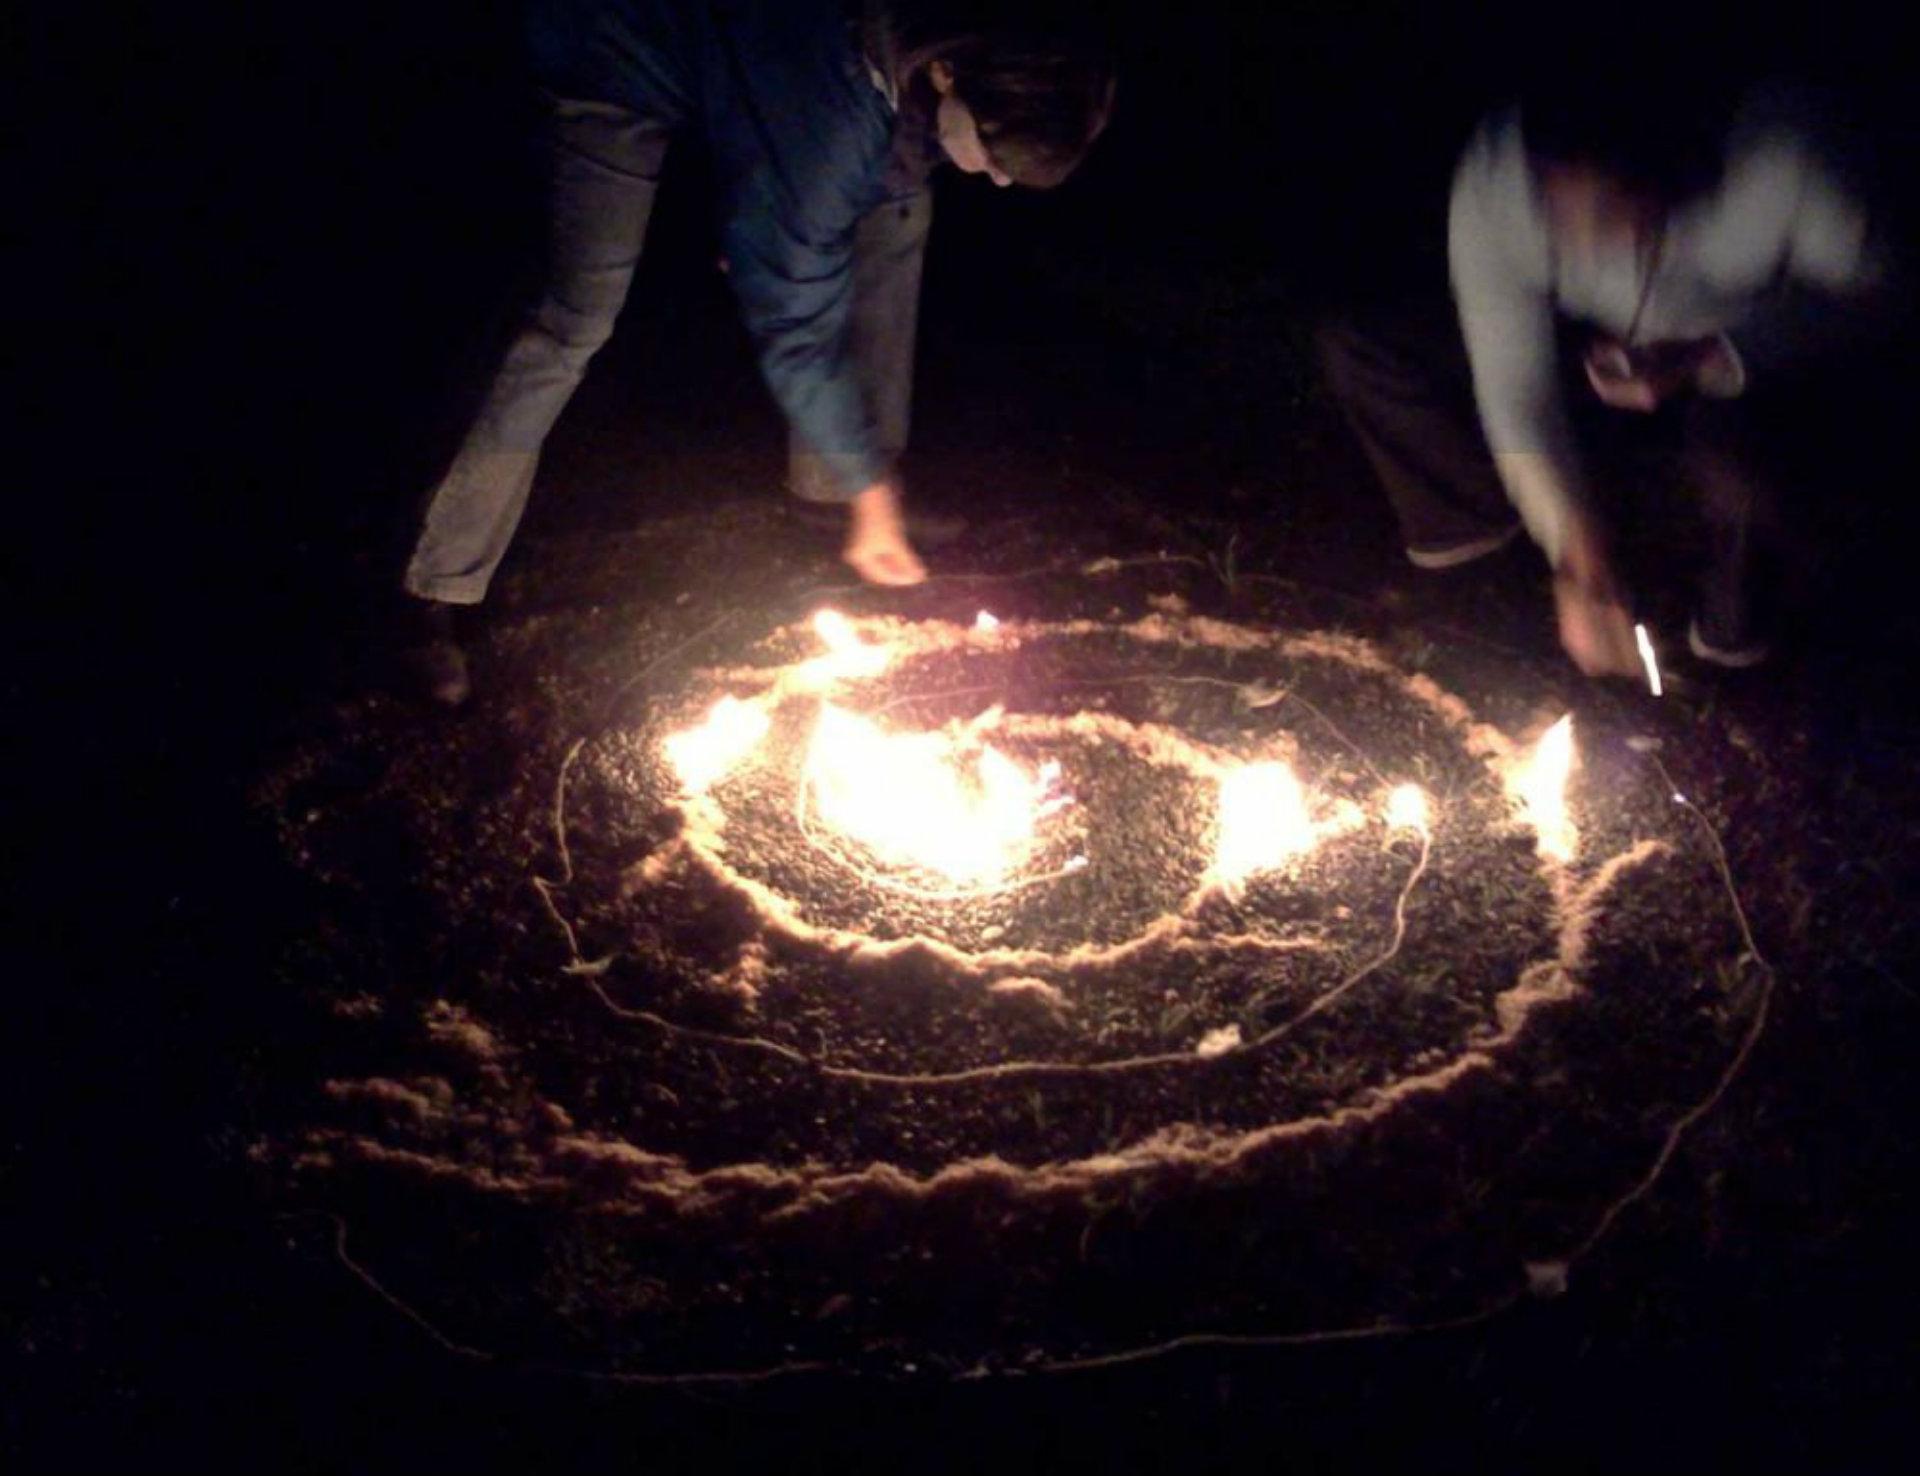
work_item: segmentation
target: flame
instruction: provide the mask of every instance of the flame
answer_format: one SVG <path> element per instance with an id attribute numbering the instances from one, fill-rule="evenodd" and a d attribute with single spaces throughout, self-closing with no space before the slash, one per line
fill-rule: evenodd
<path id="1" fill-rule="evenodd" d="M 1514 774 L 1511 784 L 1537 834 L 1537 846 L 1542 855 L 1562 862 L 1572 859 L 1577 843 L 1577 832 L 1569 816 L 1565 796 L 1568 779 L 1576 759 L 1570 713 L 1549 728 Z"/>
<path id="2" fill-rule="evenodd" d="M 1212 875 L 1229 884 L 1240 882 L 1256 872 L 1275 869 L 1313 848 L 1319 835 L 1309 814 L 1305 792 L 1287 764 L 1273 761 L 1244 765 L 1222 776 L 1219 793 L 1219 832 Z"/>
<path id="3" fill-rule="evenodd" d="M 769 717 L 759 704 L 744 702 L 730 695 L 719 698 L 702 725 L 670 735 L 664 741 L 665 754 L 687 790 L 698 793 L 712 786 L 751 753 L 768 731 Z"/>
<path id="4" fill-rule="evenodd" d="M 925 867 L 962 882 L 977 883 L 1001 878 L 1019 862 L 1032 840 L 1039 821 L 1070 802 L 1058 794 L 1059 764 L 1049 762 L 1034 774 L 983 742 L 971 775 L 964 773 L 960 746 L 941 732 L 889 733 L 867 718 L 823 702 L 807 760 L 807 778 L 822 818 L 890 861 Z"/>
<path id="5" fill-rule="evenodd" d="M 1386 816 L 1389 826 L 1396 829 L 1410 829 L 1424 833 L 1428 831 L 1430 823 L 1430 807 L 1427 795 L 1417 784 L 1407 783 L 1395 788 L 1388 797 Z"/>
<path id="6" fill-rule="evenodd" d="M 885 647 L 868 644 L 860 639 L 851 622 L 843 615 L 827 607 L 816 612 L 811 622 L 814 631 L 828 648 L 828 654 L 810 664 L 822 675 L 829 678 L 849 679 L 874 676 L 885 669 L 891 656 Z"/>
<path id="7" fill-rule="evenodd" d="M 988 633 L 996 630 L 1001 626 L 1001 621 L 987 610 L 982 609 L 978 612 L 974 624 L 974 628 L 976 632 Z"/>

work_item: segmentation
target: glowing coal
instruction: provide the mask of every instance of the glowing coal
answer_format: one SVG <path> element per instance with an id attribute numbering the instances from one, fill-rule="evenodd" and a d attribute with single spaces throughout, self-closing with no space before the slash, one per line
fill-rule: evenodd
<path id="1" fill-rule="evenodd" d="M 1071 802 L 1059 792 L 1060 766 L 1049 761 L 1033 773 L 989 744 L 943 732 L 888 732 L 870 719 L 824 702 L 806 759 L 806 781 L 821 818 L 889 863 L 925 868 L 967 885 L 994 882 L 1007 875 L 1029 854 L 1040 821 Z"/>

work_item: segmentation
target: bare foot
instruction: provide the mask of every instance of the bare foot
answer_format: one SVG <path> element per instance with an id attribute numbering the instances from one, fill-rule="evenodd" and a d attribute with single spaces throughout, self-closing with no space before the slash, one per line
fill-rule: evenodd
<path id="1" fill-rule="evenodd" d="M 889 483 L 878 483 L 857 495 L 850 504 L 851 527 L 842 557 L 865 581 L 884 586 L 918 585 L 928 573 L 907 538 L 897 492 Z"/>

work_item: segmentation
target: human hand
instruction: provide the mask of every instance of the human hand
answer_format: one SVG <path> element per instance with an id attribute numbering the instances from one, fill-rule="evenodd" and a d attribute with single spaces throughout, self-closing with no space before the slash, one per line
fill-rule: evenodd
<path id="1" fill-rule="evenodd" d="M 1736 356 L 1723 335 L 1651 345 L 1635 350 L 1607 337 L 1594 341 L 1584 357 L 1587 377 L 1598 398 L 1611 407 L 1645 413 L 1653 411 L 1675 395 L 1693 390 L 1721 398 L 1738 393 L 1744 376 Z"/>
<path id="2" fill-rule="evenodd" d="M 1582 519 L 1570 530 L 1559 568 L 1555 571 L 1554 590 L 1560 638 L 1564 649 L 1582 672 L 1589 676 L 1634 676 L 1641 670 L 1632 621 L 1621 596 L 1600 533 L 1592 524 Z"/>
<path id="3" fill-rule="evenodd" d="M 928 572 L 908 541 L 896 487 L 889 481 L 875 483 L 857 495 L 850 504 L 851 526 L 842 557 L 867 582 L 887 586 L 908 586 L 923 582 Z"/>

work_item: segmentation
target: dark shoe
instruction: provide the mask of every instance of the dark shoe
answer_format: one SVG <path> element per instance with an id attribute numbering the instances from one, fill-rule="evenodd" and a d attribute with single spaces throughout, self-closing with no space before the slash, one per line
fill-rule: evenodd
<path id="1" fill-rule="evenodd" d="M 1748 669 L 1762 664 L 1769 658 L 1770 650 L 1766 643 L 1749 637 L 1731 639 L 1704 630 L 1698 617 L 1688 627 L 1688 650 L 1699 660 L 1727 669 Z"/>
<path id="2" fill-rule="evenodd" d="M 1442 544 L 1409 545 L 1406 549 L 1407 558 L 1416 566 L 1428 570 L 1451 569 L 1493 554 L 1506 547 L 1519 533 L 1520 525 L 1516 522 L 1502 529 L 1464 540 Z"/>
<path id="3" fill-rule="evenodd" d="M 468 659 L 457 635 L 455 606 L 444 602 L 408 596 L 403 620 L 409 624 L 399 652 L 401 671 L 407 691 L 414 696 L 448 708 L 461 706 L 472 695 Z"/>
<path id="4" fill-rule="evenodd" d="M 954 542 L 968 530 L 969 522 L 958 515 L 938 513 L 908 505 L 905 509 L 905 525 L 908 538 L 917 547 L 938 548 Z M 844 533 L 847 527 L 848 517 L 845 504 L 795 497 L 787 498 L 786 505 L 789 515 L 797 522 L 809 528 L 834 533 Z"/>

